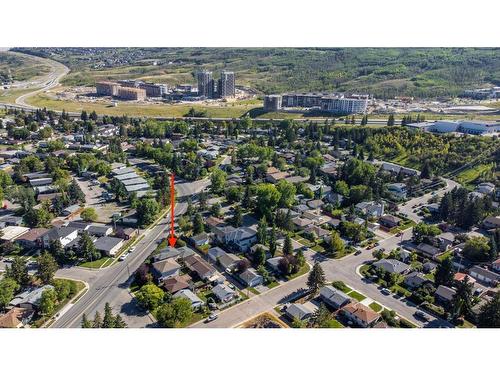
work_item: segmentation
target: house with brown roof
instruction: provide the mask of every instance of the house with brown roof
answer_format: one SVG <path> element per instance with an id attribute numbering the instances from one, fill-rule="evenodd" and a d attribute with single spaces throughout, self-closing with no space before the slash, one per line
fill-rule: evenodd
<path id="1" fill-rule="evenodd" d="M 216 269 L 199 256 L 195 254 L 189 256 L 184 259 L 184 263 L 189 270 L 197 274 L 201 279 L 206 281 L 210 279 L 216 275 Z"/>
<path id="2" fill-rule="evenodd" d="M 34 228 L 23 234 L 15 239 L 15 243 L 17 243 L 26 249 L 34 249 L 43 247 L 43 236 L 50 230 L 45 228 Z"/>
<path id="3" fill-rule="evenodd" d="M 27 310 L 23 308 L 11 308 L 6 314 L 0 315 L 0 328 L 22 328 L 24 325 L 23 320 L 23 316 L 26 314 Z"/>
<path id="4" fill-rule="evenodd" d="M 190 288 L 190 284 L 191 278 L 187 275 L 176 275 L 174 276 L 164 280 L 162 284 L 162 287 L 166 290 L 172 294 L 184 289 L 188 289 Z"/>
<path id="5" fill-rule="evenodd" d="M 371 327 L 375 325 L 380 319 L 381 315 L 375 312 L 369 308 L 365 306 L 359 302 L 352 302 L 342 308 L 341 311 L 347 319 L 351 320 L 356 324 L 364 328 Z"/>

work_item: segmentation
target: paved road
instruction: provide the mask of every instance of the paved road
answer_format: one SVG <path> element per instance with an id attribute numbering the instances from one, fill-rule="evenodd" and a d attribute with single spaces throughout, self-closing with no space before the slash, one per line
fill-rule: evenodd
<path id="1" fill-rule="evenodd" d="M 359 267 L 368 261 L 373 260 L 372 251 L 364 250 L 359 256 L 350 255 L 340 260 L 332 260 L 312 251 L 305 252 L 306 259 L 311 263 L 319 260 L 325 273 L 327 281 L 341 280 L 366 296 L 395 311 L 400 315 L 418 326 L 431 327 L 452 327 L 449 323 L 441 319 L 432 318 L 429 322 L 424 324 L 415 318 L 414 313 L 419 309 L 411 303 L 396 299 L 382 294 L 376 284 L 365 282 L 357 271 Z M 215 328 L 234 327 L 264 312 L 273 310 L 276 305 L 286 302 L 287 296 L 301 288 L 306 288 L 307 275 L 298 278 L 274 288 L 260 295 L 255 296 L 246 301 L 220 313 L 218 318 L 210 323 L 198 322 L 192 325 L 193 328 Z M 388 249 L 396 247 L 401 238 L 393 236 L 380 241 L 380 247 Z M 403 240 L 411 238 L 411 228 L 404 231 Z"/>
<path id="2" fill-rule="evenodd" d="M 80 327 L 82 315 L 85 313 L 91 319 L 97 310 L 102 314 L 105 303 L 109 302 L 115 313 L 120 313 L 127 324 L 132 327 L 143 327 L 153 322 L 148 315 L 141 311 L 136 305 L 128 290 L 134 272 L 156 248 L 158 239 L 168 236 L 170 219 L 168 215 L 154 227 L 144 233 L 144 237 L 136 246 L 136 250 L 132 253 L 122 262 L 117 262 L 113 266 L 97 271 L 88 270 L 77 267 L 59 270 L 56 274 L 58 276 L 84 280 L 89 283 L 89 291 L 72 307 L 51 326 L 57 328 L 68 327 Z M 183 215 L 188 205 L 184 203 L 177 203 L 176 208 L 176 215 Z"/>
<path id="3" fill-rule="evenodd" d="M 38 77 L 30 81 L 17 82 L 14 86 L 15 89 L 26 89 L 33 88 L 35 90 L 20 96 L 15 100 L 15 107 L 31 110 L 33 110 L 37 108 L 26 103 L 26 99 L 38 93 L 46 91 L 57 86 L 62 78 L 70 72 L 69 68 L 57 61 L 36 56 L 28 55 L 22 53 L 9 51 L 9 54 L 17 55 L 23 57 L 29 56 L 29 58 L 46 63 L 51 66 L 51 71 L 47 74 L 41 77 Z"/>
<path id="4" fill-rule="evenodd" d="M 441 197 L 447 192 L 451 191 L 451 190 L 460 185 L 456 182 L 452 180 L 448 179 L 443 179 L 446 183 L 446 187 L 439 190 L 433 195 L 433 192 L 425 194 L 419 197 L 413 198 L 409 200 L 404 204 L 399 205 L 399 212 L 406 214 L 408 218 L 418 223 L 422 221 L 420 216 L 413 212 L 413 206 L 425 204 L 434 196 Z"/>

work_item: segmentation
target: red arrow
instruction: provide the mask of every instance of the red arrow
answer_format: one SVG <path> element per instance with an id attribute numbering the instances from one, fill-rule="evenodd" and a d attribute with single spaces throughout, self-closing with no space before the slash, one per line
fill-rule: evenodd
<path id="1" fill-rule="evenodd" d="M 170 236 L 168 239 L 168 241 L 171 247 L 175 247 L 175 246 L 177 239 L 175 236 L 174 221 L 175 216 L 174 212 L 175 202 L 175 194 L 174 181 L 175 177 L 173 173 L 171 174 L 170 183 L 170 189 L 171 211 L 171 223 Z"/>

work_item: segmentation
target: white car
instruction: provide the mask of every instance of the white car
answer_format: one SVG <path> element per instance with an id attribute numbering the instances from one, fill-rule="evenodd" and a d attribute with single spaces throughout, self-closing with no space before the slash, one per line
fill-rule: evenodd
<path id="1" fill-rule="evenodd" d="M 123 261 L 127 258 L 128 254 L 129 253 L 124 253 L 126 254 L 121 255 L 118 260 L 121 261 Z"/>
<path id="2" fill-rule="evenodd" d="M 132 246 L 129 250 L 129 253 L 132 253 L 136 248 L 136 246 Z"/>

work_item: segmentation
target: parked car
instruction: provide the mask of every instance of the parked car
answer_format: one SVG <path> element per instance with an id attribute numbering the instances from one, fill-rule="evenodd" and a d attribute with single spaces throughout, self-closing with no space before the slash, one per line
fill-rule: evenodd
<path id="1" fill-rule="evenodd" d="M 117 259 L 120 261 L 124 261 L 126 259 L 129 254 L 130 253 L 126 253 L 122 255 Z"/>
<path id="2" fill-rule="evenodd" d="M 136 248 L 137 247 L 133 246 L 129 249 L 129 253 L 132 253 Z"/>
<path id="3" fill-rule="evenodd" d="M 356 254 L 356 256 L 361 254 L 363 252 L 361 250 L 357 250 L 354 254 L 355 256 Z"/>
<path id="4" fill-rule="evenodd" d="M 415 317 L 421 320 L 425 321 L 429 321 L 429 316 L 423 312 L 421 311 L 416 311 L 414 314 Z"/>
<path id="5" fill-rule="evenodd" d="M 388 289 L 386 288 L 382 288 L 384 289 L 381 289 L 381 293 L 385 295 L 390 295 L 391 293 L 392 292 Z"/>
<path id="6" fill-rule="evenodd" d="M 478 288 L 474 290 L 474 294 L 475 296 L 479 296 L 483 291 L 483 290 L 482 288 Z"/>
<path id="7" fill-rule="evenodd" d="M 208 323 L 218 318 L 218 315 L 214 313 L 211 314 L 206 318 L 204 322 L 207 323 Z"/>

